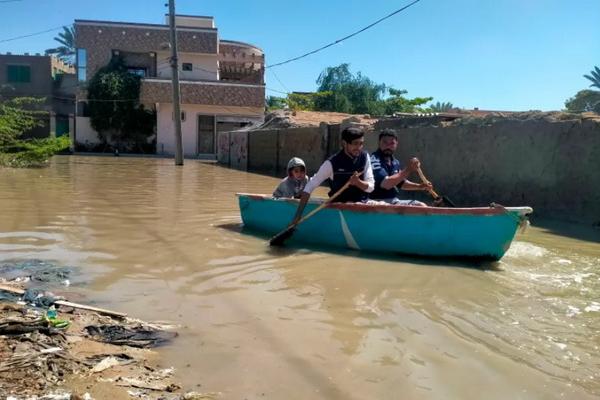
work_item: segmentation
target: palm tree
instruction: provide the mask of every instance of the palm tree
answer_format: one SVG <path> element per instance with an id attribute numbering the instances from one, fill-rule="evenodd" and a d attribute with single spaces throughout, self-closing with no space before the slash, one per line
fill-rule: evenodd
<path id="1" fill-rule="evenodd" d="M 46 49 L 45 54 L 54 54 L 58 56 L 58 58 L 69 64 L 74 64 L 75 48 L 75 32 L 73 27 L 63 26 L 63 32 L 61 32 L 53 39 L 57 42 L 62 45 L 55 48 Z"/>
<path id="2" fill-rule="evenodd" d="M 595 87 L 599 89 L 600 89 L 600 68 L 596 67 L 595 65 L 594 70 L 591 71 L 591 75 L 585 75 L 583 76 L 592 82 L 593 83 L 589 86 L 591 87 Z"/>
<path id="3" fill-rule="evenodd" d="M 436 112 L 443 112 L 448 111 L 454 108 L 453 104 L 449 102 L 440 102 L 438 101 L 430 106 L 431 111 Z"/>

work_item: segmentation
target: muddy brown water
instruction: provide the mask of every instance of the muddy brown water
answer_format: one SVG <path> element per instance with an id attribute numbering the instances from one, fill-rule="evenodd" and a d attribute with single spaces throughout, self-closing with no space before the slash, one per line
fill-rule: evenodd
<path id="1" fill-rule="evenodd" d="M 243 232 L 234 192 L 270 192 L 279 180 L 189 160 L 183 168 L 174 168 L 172 160 L 158 159 L 57 156 L 49 168 L 24 170 L 0 169 L 0 261 L 38 259 L 80 268 L 85 283 L 68 288 L 79 298 L 147 320 L 168 320 L 182 325 L 175 343 L 160 350 L 164 365 L 177 367 L 177 378 L 186 389 L 217 393 L 223 399 L 367 399 L 513 399 L 592 398 L 600 396 L 600 232 L 582 227 L 556 225 L 544 228 L 534 226 L 524 235 L 519 235 L 502 262 L 488 264 L 400 257 L 379 257 L 352 252 L 302 248 L 272 250 L 263 238 Z"/>

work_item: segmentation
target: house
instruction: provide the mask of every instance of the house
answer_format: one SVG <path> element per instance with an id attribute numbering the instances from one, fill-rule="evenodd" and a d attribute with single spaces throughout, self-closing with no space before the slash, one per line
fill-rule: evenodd
<path id="1" fill-rule="evenodd" d="M 48 112 L 48 116 L 44 118 L 44 125 L 24 133 L 23 138 L 41 138 L 53 135 L 59 136 L 73 131 L 73 122 L 76 81 L 73 67 L 53 56 L 44 55 L 16 54 L 0 54 L 0 98 L 29 97 L 44 97 L 45 101 L 39 108 Z"/>
<path id="2" fill-rule="evenodd" d="M 177 30 L 179 74 L 180 79 L 182 135 L 184 154 L 189 157 L 208 156 L 213 158 L 216 153 L 216 134 L 221 131 L 229 131 L 263 120 L 265 99 L 264 73 L 264 52 L 256 46 L 242 42 L 220 39 L 213 17 L 201 16 L 177 15 L 175 19 Z M 79 20 L 75 20 L 78 79 L 81 85 L 79 93 L 75 140 L 80 143 L 91 143 L 98 140 L 85 115 L 85 83 L 116 54 L 122 57 L 130 72 L 141 75 L 140 103 L 156 109 L 156 153 L 161 154 L 175 154 L 175 143 L 172 96 L 168 15 L 165 24 L 156 24 Z"/>

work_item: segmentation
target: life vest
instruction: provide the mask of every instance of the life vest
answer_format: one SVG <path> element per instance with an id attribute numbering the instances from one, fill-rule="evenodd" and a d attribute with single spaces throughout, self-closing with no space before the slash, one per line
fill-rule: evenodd
<path id="1" fill-rule="evenodd" d="M 333 168 L 333 179 L 330 179 L 330 188 L 329 195 L 330 197 L 342 188 L 356 171 L 362 171 L 361 178 L 364 176 L 368 155 L 366 151 L 362 151 L 358 157 L 354 158 L 349 156 L 341 149 L 339 152 L 329 158 Z M 367 200 L 367 193 L 354 186 L 350 186 L 333 201 L 336 202 L 359 202 Z"/>

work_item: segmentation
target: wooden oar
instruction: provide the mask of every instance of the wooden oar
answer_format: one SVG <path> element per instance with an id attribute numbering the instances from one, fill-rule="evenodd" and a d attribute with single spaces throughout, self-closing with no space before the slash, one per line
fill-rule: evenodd
<path id="1" fill-rule="evenodd" d="M 311 217 L 318 212 L 324 208 L 329 204 L 350 186 L 350 178 L 341 188 L 328 199 L 319 206 L 305 216 L 300 219 L 297 223 L 291 225 L 270 239 L 269 244 L 272 246 L 281 246 L 289 238 L 293 235 L 297 226 Z M 362 170 L 361 172 L 355 172 L 354 174 L 358 175 L 362 174 Z"/>
<path id="2" fill-rule="evenodd" d="M 438 201 L 438 204 L 445 203 L 449 206 L 452 207 L 456 207 L 456 205 L 450 199 L 445 196 L 439 196 L 432 187 L 431 189 L 428 189 L 428 191 L 434 199 L 434 203 Z M 430 182 L 425 176 L 422 171 L 420 167 L 416 170 L 422 182 L 426 184 L 430 184 Z"/>

